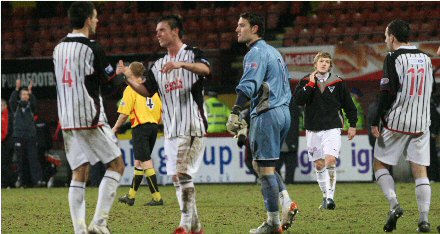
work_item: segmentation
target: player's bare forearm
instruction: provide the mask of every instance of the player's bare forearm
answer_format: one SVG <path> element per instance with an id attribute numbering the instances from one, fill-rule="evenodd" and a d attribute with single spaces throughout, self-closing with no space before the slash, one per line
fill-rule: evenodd
<path id="1" fill-rule="evenodd" d="M 202 76 L 206 76 L 210 75 L 210 69 L 206 64 L 202 63 L 182 63 L 182 68 L 197 74 L 197 75 Z"/>
<path id="2" fill-rule="evenodd" d="M 128 118 L 128 115 L 123 114 L 121 113 L 118 118 L 118 119 L 113 128 L 114 129 L 112 129 L 115 134 L 121 126 L 125 123 Z"/>
<path id="3" fill-rule="evenodd" d="M 348 135 L 348 139 L 351 140 L 355 137 L 356 133 L 356 128 L 352 127 L 351 126 L 348 130 L 348 134 L 346 135 Z"/>
<path id="4" fill-rule="evenodd" d="M 130 77 L 127 77 L 126 82 L 132 89 L 141 95 L 145 97 L 151 97 L 150 92 L 149 94 L 148 90 L 143 84 L 139 83 Z"/>

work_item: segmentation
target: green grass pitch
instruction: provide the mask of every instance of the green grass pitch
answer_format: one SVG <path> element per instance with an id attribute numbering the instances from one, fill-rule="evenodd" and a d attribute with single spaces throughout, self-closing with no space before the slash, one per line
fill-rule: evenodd
<path id="1" fill-rule="evenodd" d="M 373 183 L 337 183 L 335 199 L 337 209 L 333 211 L 323 211 L 317 210 L 322 198 L 317 183 L 289 185 L 288 190 L 293 200 L 297 201 L 300 211 L 294 226 L 286 233 L 380 233 L 387 218 L 388 202 L 377 185 Z M 54 188 L 52 189 L 2 189 L 1 200 L 1 212 L 2 218 L 1 233 L 73 233 L 67 199 L 68 188 Z M 197 193 L 197 204 L 200 217 L 206 233 L 225 233 L 240 234 L 249 233 L 249 229 L 259 226 L 266 218 L 262 197 L 259 185 L 249 184 L 243 184 L 223 185 L 196 185 Z M 142 205 L 151 200 L 148 186 L 142 185 L 138 192 L 135 205 L 130 207 L 116 201 L 110 214 L 109 226 L 113 233 L 148 233 L 155 234 L 170 233 L 179 225 L 180 216 L 173 186 L 165 186 L 159 187 L 166 205 L 159 207 L 147 207 Z M 399 219 L 396 233 L 414 233 L 417 227 L 418 213 L 414 188 L 414 183 L 396 183 L 397 191 L 399 201 L 405 212 L 403 217 Z M 433 183 L 430 217 L 432 232 L 436 232 L 435 228 L 440 224 L 440 183 Z M 96 203 L 98 188 L 86 188 L 87 223 L 91 220 Z M 119 187 L 117 197 L 128 192 L 128 187 Z"/>

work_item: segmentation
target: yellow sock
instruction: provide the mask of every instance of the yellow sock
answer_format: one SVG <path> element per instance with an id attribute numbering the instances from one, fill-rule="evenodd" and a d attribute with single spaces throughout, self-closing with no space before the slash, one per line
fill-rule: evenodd
<path id="1" fill-rule="evenodd" d="M 129 197 L 130 199 L 135 198 L 136 194 L 136 191 L 132 188 L 130 188 L 129 191 L 128 195 L 129 193 Z"/>
<path id="2" fill-rule="evenodd" d="M 156 174 L 154 168 L 149 168 L 144 171 L 144 175 L 146 176 L 150 190 L 153 200 L 158 201 L 162 200 L 161 199 L 161 195 L 159 191 L 157 181 Z"/>
<path id="3" fill-rule="evenodd" d="M 130 187 L 129 194 L 129 198 L 135 198 L 136 194 L 137 191 L 143 178 L 144 174 L 142 169 L 135 168 L 134 171 L 134 175 L 132 183 L 132 186 Z"/>

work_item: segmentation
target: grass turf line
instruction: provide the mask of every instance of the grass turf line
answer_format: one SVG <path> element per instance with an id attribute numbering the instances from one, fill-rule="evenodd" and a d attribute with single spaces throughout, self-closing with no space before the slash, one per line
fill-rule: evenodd
<path id="1" fill-rule="evenodd" d="M 337 185 L 335 198 L 336 210 L 332 211 L 321 211 L 317 209 L 323 199 L 317 184 L 308 184 L 288 185 L 288 190 L 293 200 L 297 201 L 300 211 L 294 226 L 289 230 L 293 233 L 383 233 L 382 228 L 387 218 L 388 202 L 378 186 L 373 183 L 341 183 Z M 2 189 L 1 193 L 2 233 L 73 233 L 67 198 L 68 188 L 56 188 L 48 189 Z M 259 185 L 240 184 L 238 185 L 196 185 L 196 196 L 198 209 L 202 224 L 207 234 L 216 233 L 249 233 L 249 229 L 259 226 L 266 218 L 266 214 Z M 137 193 L 135 205 L 131 207 L 117 202 L 117 197 L 110 215 L 109 226 L 113 233 L 148 233 L 155 234 L 170 233 L 179 225 L 180 216 L 173 186 L 161 186 L 160 191 L 165 202 L 165 206 L 153 207 L 142 206 L 152 198 L 147 186 L 142 185 Z M 405 211 L 404 217 L 399 220 L 396 233 L 414 233 L 417 227 L 418 213 L 414 189 L 414 183 L 396 183 L 399 202 Z M 440 223 L 440 183 L 432 183 L 432 193 L 430 217 L 432 232 Z M 94 211 L 98 192 L 98 188 L 86 188 L 87 223 L 91 221 Z M 128 187 L 119 187 L 118 192 L 118 197 L 128 192 Z"/>

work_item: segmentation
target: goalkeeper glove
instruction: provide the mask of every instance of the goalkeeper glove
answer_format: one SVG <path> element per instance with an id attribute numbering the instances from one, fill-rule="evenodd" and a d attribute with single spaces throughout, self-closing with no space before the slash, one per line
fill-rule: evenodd
<path id="1" fill-rule="evenodd" d="M 244 119 L 240 119 L 238 115 L 233 113 L 231 113 L 226 124 L 227 130 L 228 132 L 234 135 L 238 135 L 237 134 L 241 129 L 246 128 L 247 128 L 247 124 L 245 120 Z"/>
<path id="2" fill-rule="evenodd" d="M 237 144 L 239 148 L 242 148 L 243 145 L 245 145 L 247 136 L 247 129 L 248 131 L 247 127 L 243 127 L 245 128 L 240 129 L 237 134 L 238 138 L 237 140 Z"/>

